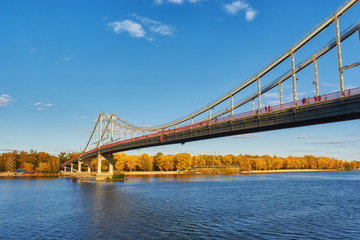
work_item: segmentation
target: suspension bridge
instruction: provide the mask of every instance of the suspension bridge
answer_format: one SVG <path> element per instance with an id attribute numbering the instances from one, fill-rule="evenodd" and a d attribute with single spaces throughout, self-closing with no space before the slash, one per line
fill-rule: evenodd
<path id="1" fill-rule="evenodd" d="M 340 18 L 360 0 L 347 0 L 334 12 L 286 51 L 262 69 L 230 91 L 201 108 L 183 117 L 171 122 L 151 127 L 138 126 L 126 121 L 114 113 L 108 114 L 100 113 L 89 139 L 81 154 L 61 165 L 65 172 L 81 171 L 82 163 L 87 163 L 89 173 L 91 159 L 97 158 L 97 175 L 102 176 L 101 168 L 102 160 L 109 160 L 109 175 L 113 174 L 113 153 L 148 147 L 189 142 L 213 138 L 250 133 L 341 121 L 356 119 L 360 119 L 360 88 L 345 89 L 343 71 L 360 66 L 360 61 L 344 66 L 341 48 L 342 42 L 354 34 L 357 34 L 360 40 L 360 19 L 340 33 L 339 24 Z M 317 61 L 334 48 L 337 52 L 339 87 L 337 92 L 320 94 Z M 320 33 L 331 26 L 334 28 L 334 38 L 299 63 L 295 63 L 295 55 L 301 48 L 312 43 L 313 39 Z M 312 65 L 314 72 L 314 77 L 310 82 L 315 85 L 315 96 L 298 99 L 297 92 L 297 81 L 303 80 L 297 78 L 297 73 Z M 265 85 L 261 85 L 261 79 L 275 69 L 282 63 L 289 61 L 289 70 Z M 262 95 L 276 88 L 279 93 L 279 105 L 273 106 L 262 106 Z M 284 103 L 283 86 L 284 81 L 292 81 L 292 101 Z M 250 103 L 251 107 L 249 111 L 235 114 L 235 110 Z M 244 91 L 255 85 L 256 91 L 248 95 L 244 95 Z M 229 102 L 228 106 L 222 109 L 220 105 L 227 101 Z M 234 96 L 240 96 L 240 100 L 234 103 Z M 74 169 L 74 163 L 78 163 L 78 170 Z"/>

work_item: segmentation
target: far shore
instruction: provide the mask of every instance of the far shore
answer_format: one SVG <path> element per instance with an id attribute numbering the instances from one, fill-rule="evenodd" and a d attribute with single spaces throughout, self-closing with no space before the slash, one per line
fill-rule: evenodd
<path id="1" fill-rule="evenodd" d="M 241 174 L 255 174 L 278 173 L 288 173 L 311 172 L 326 172 L 343 171 L 347 170 L 325 169 L 282 169 L 280 170 L 253 170 L 249 171 L 231 172 L 216 172 L 206 173 L 190 171 L 129 171 L 121 172 L 126 176 L 136 176 L 157 175 L 218 175 Z M 51 173 L 53 174 L 47 173 L 29 173 L 7 172 L 0 172 L 0 177 L 54 177 L 61 176 L 61 174 Z M 359 169 L 354 169 L 350 171 L 359 171 Z M 94 177 L 95 172 L 93 172 Z"/>
<path id="2" fill-rule="evenodd" d="M 190 175 L 194 174 L 199 175 L 212 175 L 233 174 L 254 174 L 275 173 L 287 173 L 308 172 L 327 172 L 340 171 L 344 171 L 346 170 L 325 169 L 283 169 L 279 170 L 259 170 L 243 171 L 235 173 L 220 172 L 216 173 L 203 173 L 199 172 L 183 171 L 126 171 L 124 172 L 125 176 L 134 176 L 139 175 L 137 176 L 146 175 L 172 175 L 177 174 L 186 175 L 186 174 Z"/>

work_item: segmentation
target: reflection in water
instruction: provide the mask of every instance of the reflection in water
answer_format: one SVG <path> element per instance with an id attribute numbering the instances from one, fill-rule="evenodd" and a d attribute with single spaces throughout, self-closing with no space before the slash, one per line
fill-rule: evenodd
<path id="1" fill-rule="evenodd" d="M 359 200 L 360 172 L 325 172 L 323 173 L 299 173 L 281 174 L 210 176 L 198 175 L 147 176 L 129 177 L 127 182 L 101 183 L 89 180 L 51 179 L 12 180 L 0 178 L 0 204 L 1 214 L 0 223 L 1 232 L 0 239 L 131 239 L 330 239 L 360 239 L 360 211 Z"/>

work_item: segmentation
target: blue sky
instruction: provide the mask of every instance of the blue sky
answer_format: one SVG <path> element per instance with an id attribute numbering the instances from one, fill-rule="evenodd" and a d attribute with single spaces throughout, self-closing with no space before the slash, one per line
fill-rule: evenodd
<path id="1" fill-rule="evenodd" d="M 287 49 L 342 4 L 343 0 L 280 0 L 276 1 L 260 0 L 154 0 L 85 0 L 72 1 L 68 0 L 2 0 L 0 4 L 0 100 L 0 151 L 36 149 L 56 154 L 62 151 L 79 151 L 87 141 L 94 122 L 100 112 L 114 113 L 130 122 L 143 126 L 155 125 L 174 120 L 199 108 L 241 83 Z M 163 152 L 169 154 L 188 152 L 195 154 L 263 154 L 284 156 L 321 155 L 351 160 L 360 160 L 360 120 L 351 121 L 216 139 L 185 144 L 151 148 L 129 152 L 134 154 Z M 319 63 L 320 94 L 339 90 L 336 51 L 332 50 Z M 309 45 L 296 54 L 295 61 L 300 61 L 334 37 L 334 26 L 330 26 Z M 355 34 L 343 43 L 344 65 L 359 62 L 360 50 L 359 35 Z M 299 73 L 298 89 L 300 97 L 314 95 L 312 66 Z M 341 31 L 359 20 L 360 3 L 339 19 Z M 348 88 L 359 87 L 359 68 L 353 68 L 345 73 L 345 84 Z M 263 104 L 276 104 L 278 100 L 277 88 L 263 96 Z M 278 70 L 263 79 L 264 84 L 291 67 L 288 61 L 280 65 Z M 284 83 L 285 102 L 291 101 L 291 81 Z M 240 109 L 236 113 L 251 110 L 248 105 Z M 246 94 L 255 89 L 255 84 L 249 90 Z"/>

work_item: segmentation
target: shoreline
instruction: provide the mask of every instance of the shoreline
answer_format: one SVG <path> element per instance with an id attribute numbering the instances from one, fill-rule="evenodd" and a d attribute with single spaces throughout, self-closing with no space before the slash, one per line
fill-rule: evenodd
<path id="1" fill-rule="evenodd" d="M 341 171 L 345 171 L 347 170 L 326 169 L 282 169 L 278 170 L 258 170 L 242 171 L 235 173 L 231 172 L 229 173 L 225 172 L 211 173 L 191 172 L 179 171 L 135 171 L 127 172 L 129 171 L 123 172 L 126 176 L 133 176 L 154 175 L 219 175 L 240 174 L 256 174 L 277 173 L 289 173 L 310 172 L 330 172 Z M 356 169 L 354 170 L 350 170 L 353 171 L 357 171 Z"/>
<path id="2" fill-rule="evenodd" d="M 212 172 L 206 173 L 190 171 L 129 171 L 121 172 L 126 176 L 138 176 L 161 175 L 228 175 L 241 174 L 245 175 L 252 174 L 256 174 L 279 173 L 290 173 L 313 172 L 329 172 L 344 171 L 348 171 L 343 169 L 342 170 L 330 169 L 281 169 L 279 170 L 255 170 L 235 172 Z M 0 172 L 0 177 L 58 177 L 65 176 L 59 173 L 57 174 L 37 173 L 28 173 L 6 172 Z M 360 171 L 360 169 L 354 169 L 350 171 Z"/>

